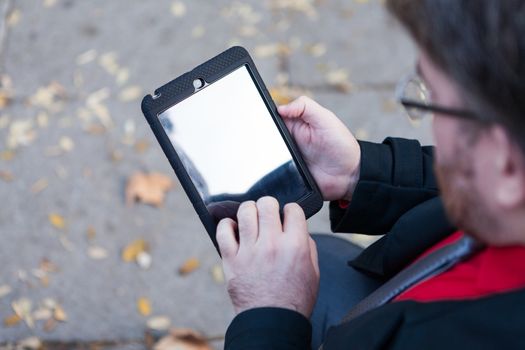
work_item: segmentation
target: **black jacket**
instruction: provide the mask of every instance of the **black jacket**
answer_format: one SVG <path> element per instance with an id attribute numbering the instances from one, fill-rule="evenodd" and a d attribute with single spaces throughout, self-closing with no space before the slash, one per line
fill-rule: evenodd
<path id="1" fill-rule="evenodd" d="M 360 142 L 362 154 L 361 165 L 361 176 L 348 209 L 340 209 L 336 201 L 330 203 L 331 230 L 335 232 L 349 232 L 386 235 L 349 263 L 364 272 L 386 280 L 409 264 L 424 250 L 455 231 L 446 218 L 439 195 L 432 167 L 432 147 L 420 147 L 419 141 L 388 138 L 381 144 Z M 511 349 L 525 349 L 525 288 L 517 291 L 498 294 L 473 300 L 426 302 L 403 301 L 390 303 L 367 313 L 350 322 L 333 327 L 328 332 L 323 349 Z M 309 321 L 300 314 L 291 310 L 276 308 L 259 308 L 246 311 L 236 316 L 226 332 L 225 349 L 310 349 L 311 327 Z"/>

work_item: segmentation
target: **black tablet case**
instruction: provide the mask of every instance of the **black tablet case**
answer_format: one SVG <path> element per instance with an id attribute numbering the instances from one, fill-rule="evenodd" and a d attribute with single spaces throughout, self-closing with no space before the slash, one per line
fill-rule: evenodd
<path id="1" fill-rule="evenodd" d="M 201 79 L 210 84 L 240 67 L 246 65 L 264 101 L 272 115 L 297 165 L 299 171 L 302 175 L 307 186 L 311 188 L 311 192 L 296 202 L 303 208 L 307 219 L 321 209 L 323 202 L 322 196 L 301 155 L 299 150 L 284 123 L 278 115 L 276 107 L 257 70 L 248 52 L 243 47 L 235 46 L 225 51 L 177 78 L 155 90 L 154 95 L 148 95 L 143 98 L 141 106 L 143 113 L 190 200 L 217 250 L 219 251 L 215 237 L 216 225 L 208 211 L 158 119 L 158 115 L 196 92 L 193 83 L 195 79 Z"/>

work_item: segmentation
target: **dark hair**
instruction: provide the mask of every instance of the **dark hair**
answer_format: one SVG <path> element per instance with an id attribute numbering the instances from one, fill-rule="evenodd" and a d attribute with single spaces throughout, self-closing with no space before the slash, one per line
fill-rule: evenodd
<path id="1" fill-rule="evenodd" d="M 501 124 L 525 154 L 525 0 L 387 0 L 387 8 L 409 31 L 421 49 L 425 51 L 436 64 L 460 86 L 465 102 L 469 108 L 474 110 L 485 122 Z"/>

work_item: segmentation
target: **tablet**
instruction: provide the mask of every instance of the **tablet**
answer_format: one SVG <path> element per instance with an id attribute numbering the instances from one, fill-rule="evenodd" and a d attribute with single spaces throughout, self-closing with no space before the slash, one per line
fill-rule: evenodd
<path id="1" fill-rule="evenodd" d="M 256 200 L 264 196 L 273 196 L 279 201 L 281 218 L 285 203 L 296 202 L 302 207 L 307 218 L 319 211 L 323 202 L 321 194 L 285 124 L 282 120 L 248 52 L 243 47 L 233 47 L 155 90 L 154 94 L 145 96 L 142 102 L 142 111 L 181 184 L 217 250 L 215 235 L 218 222 L 227 216 L 235 220 L 239 204 L 248 200 Z"/>

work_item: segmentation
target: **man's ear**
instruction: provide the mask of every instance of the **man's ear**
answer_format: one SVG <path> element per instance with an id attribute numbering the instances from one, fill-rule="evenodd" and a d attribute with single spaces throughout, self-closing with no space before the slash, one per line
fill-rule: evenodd
<path id="1" fill-rule="evenodd" d="M 496 174 L 497 176 L 495 185 L 495 199 L 502 208 L 510 210 L 525 205 L 525 155 L 519 146 L 511 138 L 508 133 L 500 126 L 495 126 L 491 128 L 490 137 L 496 150 L 494 153 L 495 158 L 493 163 L 496 167 Z"/>

